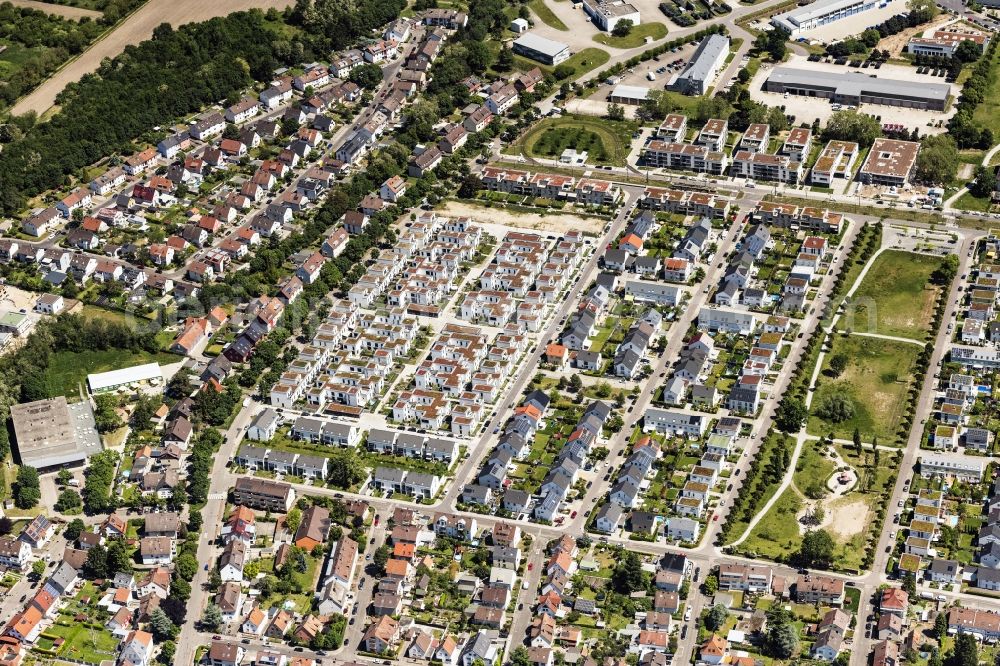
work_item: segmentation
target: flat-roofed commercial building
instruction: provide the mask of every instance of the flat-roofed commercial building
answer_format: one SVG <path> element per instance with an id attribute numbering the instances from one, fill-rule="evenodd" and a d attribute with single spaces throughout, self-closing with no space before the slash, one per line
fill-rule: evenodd
<path id="1" fill-rule="evenodd" d="M 789 11 L 772 17 L 771 22 L 775 27 L 786 31 L 793 35 L 805 30 L 811 29 L 849 17 L 878 6 L 877 0 L 817 0 L 810 4 L 796 7 Z"/>
<path id="2" fill-rule="evenodd" d="M 729 38 L 722 35 L 714 34 L 702 40 L 692 57 L 688 66 L 668 84 L 668 89 L 688 95 L 703 95 L 711 85 L 728 56 L 730 44 Z"/>
<path id="3" fill-rule="evenodd" d="M 900 187 L 907 183 L 914 169 L 921 144 L 916 142 L 879 138 L 874 143 L 864 163 L 860 169 L 858 175 L 859 180 L 867 184 L 885 185 Z"/>
<path id="4" fill-rule="evenodd" d="M 570 57 L 570 53 L 568 45 L 533 34 L 527 33 L 516 39 L 512 45 L 512 52 L 548 65 L 556 65 L 562 63 Z"/>
<path id="5" fill-rule="evenodd" d="M 618 22 L 626 19 L 631 20 L 634 25 L 640 25 L 640 14 L 638 9 L 633 5 L 621 0 L 582 0 L 583 7 L 586 12 L 600 29 L 607 32 L 613 31 Z"/>
<path id="6" fill-rule="evenodd" d="M 89 403 L 85 401 L 69 405 L 64 397 L 59 397 L 15 405 L 10 410 L 15 433 L 17 453 L 22 464 L 41 469 L 71 465 L 82 462 L 102 450 L 100 439 Z"/>
<path id="7" fill-rule="evenodd" d="M 632 105 L 641 105 L 648 97 L 650 89 L 638 86 L 622 85 L 621 84 L 616 86 L 608 96 L 608 101 L 612 103 Z"/>
<path id="8" fill-rule="evenodd" d="M 985 49 L 989 42 L 988 36 L 980 31 L 953 28 L 938 30 L 928 37 L 914 37 L 907 43 L 907 51 L 919 55 L 934 55 L 950 57 L 954 54 L 961 42 L 968 41 L 975 43 L 981 52 Z"/>
<path id="9" fill-rule="evenodd" d="M 952 88 L 948 84 L 930 83 L 878 78 L 855 72 L 830 72 L 782 67 L 777 67 L 769 76 L 763 87 L 765 91 L 781 94 L 786 93 L 810 97 L 825 98 L 837 103 L 855 106 L 865 103 L 925 110 L 944 111 Z"/>
<path id="10" fill-rule="evenodd" d="M 121 369 L 88 375 L 88 383 L 91 393 L 110 391 L 122 386 L 127 386 L 134 383 L 149 382 L 154 384 L 162 381 L 162 373 L 158 363 L 148 363 Z"/>

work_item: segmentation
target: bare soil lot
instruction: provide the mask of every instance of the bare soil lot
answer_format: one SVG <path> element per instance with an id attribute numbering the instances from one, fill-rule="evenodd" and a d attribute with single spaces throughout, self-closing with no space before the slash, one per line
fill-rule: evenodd
<path id="1" fill-rule="evenodd" d="M 607 221 L 597 217 L 589 217 L 566 213 L 541 214 L 507 210 L 495 207 L 490 208 L 461 201 L 450 201 L 438 212 L 444 217 L 470 217 L 478 223 L 487 223 L 513 229 L 522 229 L 563 234 L 568 231 L 575 230 L 596 235 L 600 234 Z"/>
<path id="2" fill-rule="evenodd" d="M 103 59 L 117 57 L 129 44 L 135 44 L 150 38 L 156 26 L 166 22 L 176 27 L 185 23 L 201 21 L 243 10 L 254 8 L 268 9 L 272 7 L 282 9 L 291 4 L 290 0 L 215 0 L 209 3 L 202 0 L 177 0 L 170 2 L 151 0 L 129 17 L 111 33 L 93 45 L 79 57 L 68 64 L 14 106 L 12 112 L 19 115 L 31 111 L 42 114 L 54 105 L 56 96 L 68 84 L 97 69 Z"/>
<path id="3" fill-rule="evenodd" d="M 102 17 L 102 13 L 94 10 L 38 1 L 39 0 L 8 0 L 15 6 L 28 8 L 71 19 L 79 20 L 86 17 L 96 20 Z"/>

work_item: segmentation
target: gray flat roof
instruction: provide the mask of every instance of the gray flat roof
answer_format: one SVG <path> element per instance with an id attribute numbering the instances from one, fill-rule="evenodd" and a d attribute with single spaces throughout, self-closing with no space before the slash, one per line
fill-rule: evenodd
<path id="1" fill-rule="evenodd" d="M 80 462 L 103 450 L 89 402 L 84 401 L 69 405 L 64 397 L 60 397 L 15 405 L 10 410 L 14 427 L 18 454 L 23 464 L 39 468 L 44 468 Z"/>
<path id="2" fill-rule="evenodd" d="M 730 43 L 729 38 L 718 34 L 713 34 L 702 40 L 693 56 L 687 68 L 680 74 L 678 78 L 704 81 L 708 78 L 711 69 L 718 59 L 721 53 L 728 52 Z"/>
<path id="3" fill-rule="evenodd" d="M 553 57 L 565 50 L 569 48 L 568 45 L 548 39 L 532 33 L 526 33 L 514 41 L 513 44 L 548 56 Z"/>
<path id="4" fill-rule="evenodd" d="M 855 72 L 832 72 L 779 67 L 774 70 L 767 79 L 769 83 L 773 81 L 785 85 L 797 85 L 806 88 L 817 88 L 822 87 L 835 89 L 838 95 L 846 95 L 859 96 L 863 94 L 870 94 L 946 101 L 951 89 L 948 84 L 921 82 L 879 78 Z"/>

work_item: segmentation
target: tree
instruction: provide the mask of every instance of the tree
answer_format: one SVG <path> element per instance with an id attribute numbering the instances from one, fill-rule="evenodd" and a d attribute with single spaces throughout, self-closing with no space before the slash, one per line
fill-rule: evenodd
<path id="1" fill-rule="evenodd" d="M 827 565 L 833 560 L 835 544 L 831 535 L 825 530 L 820 529 L 807 532 L 803 537 L 796 559 L 804 566 L 812 566 Z"/>
<path id="2" fill-rule="evenodd" d="M 190 582 L 196 574 L 198 566 L 197 558 L 191 552 L 183 552 L 175 559 L 176 572 L 180 577 Z"/>
<path id="3" fill-rule="evenodd" d="M 103 545 L 98 544 L 89 549 L 84 569 L 88 579 L 108 578 L 107 551 Z"/>
<path id="4" fill-rule="evenodd" d="M 702 586 L 704 593 L 708 596 L 714 595 L 718 589 L 718 577 L 715 573 L 707 575 Z"/>
<path id="5" fill-rule="evenodd" d="M 206 608 L 201 621 L 203 626 L 207 629 L 213 631 L 218 629 L 222 624 L 223 620 L 220 608 L 214 604 L 209 604 Z"/>
<path id="6" fill-rule="evenodd" d="M 881 125 L 876 118 L 867 114 L 862 114 L 855 110 L 844 110 L 833 113 L 823 131 L 823 138 L 827 140 L 838 140 L 853 141 L 865 146 L 870 146 L 876 138 L 881 136 Z"/>
<path id="7" fill-rule="evenodd" d="M 354 68 L 349 75 L 349 80 L 362 88 L 370 90 L 377 88 L 382 81 L 383 77 L 382 70 L 378 65 L 371 63 L 365 63 Z"/>
<path id="8" fill-rule="evenodd" d="M 302 517 L 302 511 L 297 507 L 293 507 L 286 515 L 285 522 L 287 530 L 291 533 L 295 533 L 300 525 Z"/>
<path id="9" fill-rule="evenodd" d="M 501 49 L 493 66 L 498 72 L 506 72 L 511 70 L 514 65 L 514 59 L 512 50 L 506 46 Z"/>
<path id="10" fill-rule="evenodd" d="M 956 637 L 953 651 L 946 660 L 947 666 L 978 666 L 979 661 L 978 654 L 978 645 L 976 640 L 971 633 L 961 633 Z"/>
<path id="11" fill-rule="evenodd" d="M 34 467 L 23 465 L 18 470 L 13 490 L 14 500 L 17 508 L 25 510 L 30 509 L 37 505 L 40 500 L 40 491 L 38 471 Z"/>
<path id="12" fill-rule="evenodd" d="M 67 485 L 72 478 L 72 473 L 67 469 L 63 468 L 58 471 L 57 477 L 57 482 L 61 485 Z"/>
<path id="13" fill-rule="evenodd" d="M 159 643 L 174 638 L 177 633 L 177 628 L 164 611 L 160 608 L 156 608 L 150 615 L 150 629 L 155 640 Z"/>
<path id="14" fill-rule="evenodd" d="M 771 624 L 767 634 L 766 643 L 766 647 L 769 654 L 774 657 L 780 659 L 787 659 L 793 655 L 798 645 L 798 635 L 795 626 L 787 622 Z"/>
<path id="15" fill-rule="evenodd" d="M 167 640 L 161 643 L 161 649 L 157 658 L 159 662 L 165 666 L 170 666 L 173 664 L 176 647 L 175 641 L 171 640 Z"/>
<path id="16" fill-rule="evenodd" d="M 615 25 L 612 31 L 612 35 L 619 38 L 628 36 L 631 32 L 634 26 L 634 22 L 630 19 L 620 19 Z"/>
<path id="17" fill-rule="evenodd" d="M 962 63 L 968 63 L 976 61 L 982 53 L 980 47 L 974 42 L 969 40 L 959 42 L 954 53 L 953 57 Z"/>
<path id="18" fill-rule="evenodd" d="M 390 548 L 384 544 L 377 548 L 373 556 L 372 561 L 374 566 L 378 572 L 384 572 L 385 568 L 390 556 Z"/>
<path id="19" fill-rule="evenodd" d="M 847 368 L 849 361 L 849 357 L 844 353 L 837 353 L 830 358 L 830 369 L 834 377 L 839 377 Z"/>
<path id="20" fill-rule="evenodd" d="M 63 534 L 65 539 L 70 542 L 75 541 L 79 538 L 80 534 L 84 531 L 85 527 L 83 520 L 79 518 L 75 518 L 66 527 Z"/>
<path id="21" fill-rule="evenodd" d="M 907 594 L 911 598 L 915 598 L 917 591 L 915 575 L 911 572 L 907 572 L 902 579 L 901 587 Z"/>
<path id="22" fill-rule="evenodd" d="M 721 604 L 715 604 L 706 615 L 704 621 L 705 627 L 710 631 L 715 631 L 721 628 L 725 623 L 728 616 L 728 612 L 725 606 Z"/>
<path id="23" fill-rule="evenodd" d="M 790 34 L 778 28 L 773 28 L 770 30 L 761 32 L 755 40 L 754 44 L 754 48 L 768 54 L 774 62 L 779 62 L 785 59 L 787 48 L 786 42 Z"/>
<path id="24" fill-rule="evenodd" d="M 478 175 L 469 173 L 463 180 L 458 190 L 458 197 L 469 199 L 475 197 L 476 193 L 481 189 L 482 185 L 481 179 Z"/>
<path id="25" fill-rule="evenodd" d="M 959 266 L 959 261 L 956 255 L 951 254 L 945 256 L 939 266 L 931 274 L 930 279 L 935 285 L 945 286 L 949 285 L 954 279 L 958 272 Z"/>
<path id="26" fill-rule="evenodd" d="M 939 12 L 935 0 L 907 0 L 907 7 L 912 16 L 911 18 L 917 25 L 928 22 L 937 16 Z"/>
<path id="27" fill-rule="evenodd" d="M 619 104 L 613 103 L 608 105 L 608 111 L 607 116 L 609 120 L 617 121 L 621 121 L 625 119 L 625 114 L 624 107 Z"/>
<path id="28" fill-rule="evenodd" d="M 530 666 L 530 658 L 529 653 L 526 647 L 522 645 L 520 645 L 511 652 L 510 661 L 511 666 Z"/>
<path id="29" fill-rule="evenodd" d="M 989 167 L 978 166 L 975 171 L 974 180 L 968 186 L 970 191 L 975 197 L 982 198 L 986 198 L 991 197 L 992 193 L 997 189 L 997 179 L 994 169 Z M 960 42 L 963 44 L 971 42 Z"/>
<path id="30" fill-rule="evenodd" d="M 786 395 L 779 404 L 774 419 L 777 429 L 787 434 L 795 433 L 799 431 L 806 420 L 808 416 L 808 410 L 802 400 L 796 397 L 790 395 Z"/>
<path id="31" fill-rule="evenodd" d="M 133 563 L 130 551 L 125 541 L 120 539 L 116 539 L 111 541 L 107 548 L 107 568 L 110 575 L 121 573 L 131 574 L 133 570 Z"/>
<path id="32" fill-rule="evenodd" d="M 80 510 L 82 506 L 82 499 L 78 492 L 74 489 L 70 488 L 66 488 L 60 492 L 54 507 L 58 511 L 62 513 L 67 513 Z"/>
<path id="33" fill-rule="evenodd" d="M 917 156 L 915 176 L 918 180 L 927 184 L 938 185 L 936 184 L 947 185 L 955 178 L 959 164 L 958 148 L 954 138 L 946 134 L 926 137 L 921 143 L 921 147 Z"/>
<path id="34" fill-rule="evenodd" d="M 40 578 L 44 575 L 46 568 L 46 564 L 44 560 L 36 560 L 32 565 L 32 572 L 36 577 Z"/>
<path id="35" fill-rule="evenodd" d="M 826 421 L 833 423 L 840 423 L 851 419 L 855 413 L 855 407 L 853 402 L 844 392 L 836 392 L 826 397 L 820 405 L 815 409 L 815 414 Z"/>
<path id="36" fill-rule="evenodd" d="M 642 560 L 635 551 L 629 551 L 619 562 L 612 574 L 612 584 L 615 590 L 622 594 L 627 594 L 644 589 L 646 585 L 646 576 L 642 568 Z"/>
<path id="37" fill-rule="evenodd" d="M 938 613 L 934 625 L 934 635 L 940 642 L 947 634 L 948 625 L 947 614 L 945 613 Z"/>
<path id="38" fill-rule="evenodd" d="M 863 453 L 863 445 L 859 429 L 855 427 L 852 437 L 852 441 L 856 451 L 859 456 Z"/>

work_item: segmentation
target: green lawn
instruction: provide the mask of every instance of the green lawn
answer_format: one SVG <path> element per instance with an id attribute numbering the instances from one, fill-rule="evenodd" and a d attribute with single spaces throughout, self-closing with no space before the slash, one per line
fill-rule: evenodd
<path id="1" fill-rule="evenodd" d="M 527 4 L 534 14 L 545 24 L 555 29 L 562 31 L 568 31 L 569 29 L 555 14 L 545 3 L 545 0 L 530 0 Z"/>
<path id="2" fill-rule="evenodd" d="M 174 363 L 182 360 L 180 356 L 166 353 L 152 354 L 144 351 L 136 352 L 121 350 L 108 350 L 104 351 L 72 352 L 59 352 L 52 355 L 49 366 L 45 373 L 46 386 L 50 395 L 64 395 L 71 401 L 79 395 L 81 384 L 86 391 L 86 376 L 92 373 L 103 372 L 155 361 L 164 364 Z"/>
<path id="3" fill-rule="evenodd" d="M 567 115 L 545 119 L 539 122 L 512 147 L 517 152 L 523 152 L 530 156 L 549 157 L 561 153 L 563 148 L 571 147 L 580 150 L 593 150 L 590 161 L 598 161 L 613 165 L 624 165 L 631 145 L 631 137 L 637 126 L 630 121 L 614 121 L 586 116 Z M 598 154 L 604 156 L 599 159 Z"/>
<path id="4" fill-rule="evenodd" d="M 564 78 L 571 81 L 579 78 L 591 71 L 604 65 L 611 58 L 607 51 L 592 47 L 578 52 L 562 63 L 555 67 L 548 66 L 518 55 L 514 56 L 515 62 L 519 69 L 526 71 L 538 67 L 544 72 L 551 73 L 557 68 L 563 68 L 560 70 L 569 73 Z"/>
<path id="5" fill-rule="evenodd" d="M 937 289 L 929 285 L 930 276 L 943 262 L 939 257 L 894 250 L 887 250 L 879 255 L 867 273 L 860 287 L 854 294 L 848 307 L 848 314 L 839 319 L 838 328 L 921 340 L 925 339 L 933 312 Z"/>
<path id="6" fill-rule="evenodd" d="M 598 43 L 607 46 L 624 49 L 635 48 L 643 45 L 649 36 L 654 42 L 662 39 L 669 33 L 665 24 L 654 22 L 641 24 L 632 28 L 628 35 L 621 37 L 614 36 L 609 33 L 602 33 L 594 35 L 593 40 Z"/>
<path id="7" fill-rule="evenodd" d="M 808 432 L 818 436 L 824 436 L 832 432 L 836 438 L 850 439 L 856 427 L 865 441 L 870 441 L 873 435 L 879 437 L 880 443 L 889 444 L 893 442 L 904 411 L 913 366 L 920 349 L 919 345 L 854 335 L 849 336 L 835 335 L 832 351 L 826 354 L 818 388 L 812 402 L 813 413 L 832 395 L 844 394 L 854 406 L 853 418 L 837 423 L 829 422 L 814 414 L 809 417 Z M 831 357 L 841 353 L 847 355 L 849 361 L 844 373 L 834 380 L 826 375 Z"/>
<path id="8" fill-rule="evenodd" d="M 58 651 L 59 657 L 70 658 L 94 664 L 98 664 L 105 660 L 114 659 L 115 651 L 120 641 L 99 623 L 88 624 L 75 622 L 70 616 L 60 616 L 56 623 L 46 630 L 45 635 L 64 638 L 65 642 Z"/>
<path id="9" fill-rule="evenodd" d="M 986 198 L 980 198 L 975 196 L 970 192 L 966 192 L 958 198 L 954 204 L 955 208 L 971 211 L 989 212 L 991 209 L 991 201 Z"/>
<path id="10" fill-rule="evenodd" d="M 790 555 L 797 551 L 801 543 L 801 534 L 796 515 L 802 506 L 802 501 L 793 489 L 789 488 L 779 498 L 759 522 L 748 537 L 740 546 L 741 552 L 752 554 L 774 560 Z"/>

